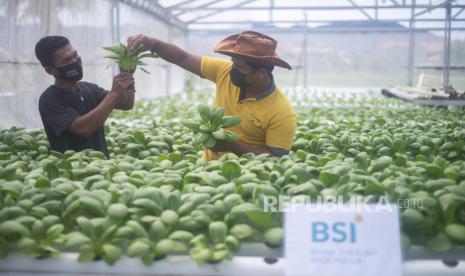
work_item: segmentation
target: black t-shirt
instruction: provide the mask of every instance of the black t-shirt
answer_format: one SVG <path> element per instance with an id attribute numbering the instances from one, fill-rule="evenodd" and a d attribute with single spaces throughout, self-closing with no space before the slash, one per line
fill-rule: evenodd
<path id="1" fill-rule="evenodd" d="M 79 82 L 79 89 L 76 91 L 69 91 L 53 85 L 46 89 L 41 95 L 39 99 L 39 110 L 46 134 L 48 138 L 52 150 L 62 152 L 69 150 L 80 151 L 86 149 L 92 149 L 103 152 L 109 158 L 108 149 L 106 143 L 104 130 L 103 126 L 91 136 L 87 138 L 83 138 L 70 132 L 67 130 L 71 123 L 77 118 L 89 112 L 99 105 L 107 93 L 104 89 L 95 84 L 86 82 Z"/>

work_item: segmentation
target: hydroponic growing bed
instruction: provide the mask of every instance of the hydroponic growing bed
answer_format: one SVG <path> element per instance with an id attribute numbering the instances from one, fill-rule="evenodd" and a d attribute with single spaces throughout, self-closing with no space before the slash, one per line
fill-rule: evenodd
<path id="1" fill-rule="evenodd" d="M 91 151 L 58 153 L 50 151 L 44 131 L 13 128 L 0 131 L 0 256 L 6 258 L 0 262 L 2 271 L 25 271 L 25 267 L 44 273 L 103 273 L 109 271 L 116 273 L 132 269 L 141 273 L 194 274 L 222 273 L 229 274 L 264 272 L 268 275 L 283 275 L 285 263 L 281 249 L 283 240 L 282 213 L 264 213 L 262 207 L 263 195 L 341 196 L 347 198 L 355 194 L 374 202 L 381 196 L 386 196 L 393 202 L 421 202 L 421 205 L 401 206 L 402 241 L 406 270 L 418 271 L 429 266 L 424 264 L 413 268 L 412 260 L 446 260 L 451 268 L 436 262 L 446 273 L 463 272 L 463 258 L 465 236 L 465 110 L 456 108 L 444 109 L 425 108 L 364 93 L 339 94 L 295 89 L 287 92 L 298 114 L 298 126 L 292 153 L 282 157 L 225 154 L 220 160 L 205 163 L 201 157 L 202 146 L 193 144 L 193 133 L 179 122 L 197 117 L 197 104 L 211 102 L 214 93 L 193 92 L 170 98 L 138 102 L 134 110 L 127 112 L 115 112 L 105 126 L 111 157 L 108 161 L 100 152 Z M 265 262 L 262 257 L 278 258 Z M 52 256 L 62 256 L 56 261 Z"/>

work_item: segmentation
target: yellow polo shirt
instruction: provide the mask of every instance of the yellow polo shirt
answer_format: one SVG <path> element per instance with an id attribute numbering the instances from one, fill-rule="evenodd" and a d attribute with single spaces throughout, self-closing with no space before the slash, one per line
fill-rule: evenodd
<path id="1" fill-rule="evenodd" d="M 232 65 L 231 61 L 219 58 L 206 57 L 202 57 L 201 64 L 201 72 L 202 76 L 216 84 L 216 93 L 215 106 L 224 108 L 226 115 L 232 115 L 241 117 L 241 124 L 228 129 L 234 132 L 241 141 L 258 148 L 267 150 L 277 155 L 287 154 L 291 148 L 296 127 L 296 115 L 287 97 L 273 84 L 270 90 L 265 93 L 254 98 L 240 99 L 241 90 L 231 82 L 229 74 Z M 217 154 L 207 149 L 204 154 L 205 160 L 215 160 L 223 154 L 221 152 Z"/>

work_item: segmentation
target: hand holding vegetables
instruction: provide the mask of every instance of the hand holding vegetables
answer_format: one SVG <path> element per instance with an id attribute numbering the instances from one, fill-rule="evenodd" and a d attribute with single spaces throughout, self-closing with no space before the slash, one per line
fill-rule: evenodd
<path id="1" fill-rule="evenodd" d="M 104 57 L 114 60 L 119 66 L 121 72 L 133 73 L 136 69 L 137 65 L 139 65 L 141 70 L 149 74 L 150 73 L 141 66 L 147 65 L 140 60 L 145 57 L 158 58 L 158 56 L 153 53 L 143 53 L 147 51 L 143 49 L 143 44 L 141 44 L 135 49 L 129 52 L 126 46 L 121 43 L 119 43 L 112 46 L 104 47 L 102 48 L 112 53 Z M 134 85 L 132 84 L 128 87 L 133 91 L 135 91 Z"/>
<path id="2" fill-rule="evenodd" d="M 202 145 L 206 148 L 213 148 L 217 144 L 217 140 L 224 140 L 230 142 L 235 141 L 237 138 L 233 132 L 225 129 L 240 124 L 240 118 L 236 116 L 224 116 L 224 109 L 222 108 L 209 107 L 205 105 L 199 105 L 198 110 L 201 117 L 200 122 L 191 122 L 187 121 L 183 122 L 183 125 L 195 132 L 194 143 Z"/>
<path id="3" fill-rule="evenodd" d="M 113 78 L 113 82 L 111 90 L 112 93 L 116 93 L 118 95 L 125 95 L 123 94 L 127 92 L 129 86 L 134 84 L 134 79 L 132 75 L 133 74 L 125 73 L 120 73 Z"/>
<path id="4" fill-rule="evenodd" d="M 127 42 L 127 44 L 129 51 L 133 51 L 136 48 L 140 46 L 138 45 L 143 45 L 142 48 L 145 51 L 149 50 L 153 48 L 154 40 L 154 39 L 149 37 L 142 34 L 137 35 L 128 37 Z"/>
<path id="5" fill-rule="evenodd" d="M 120 66 L 120 70 L 124 72 L 134 72 L 137 66 L 138 65 L 142 66 L 147 65 L 140 59 L 148 57 L 154 58 L 158 58 L 158 55 L 151 53 L 145 53 L 146 51 L 143 44 L 138 45 L 138 47 L 133 50 L 129 52 L 127 47 L 121 43 L 119 43 L 112 46 L 104 47 L 102 48 L 112 53 L 109 55 L 105 56 L 105 58 L 113 59 Z M 142 67 L 139 68 L 146 73 L 150 73 Z"/>

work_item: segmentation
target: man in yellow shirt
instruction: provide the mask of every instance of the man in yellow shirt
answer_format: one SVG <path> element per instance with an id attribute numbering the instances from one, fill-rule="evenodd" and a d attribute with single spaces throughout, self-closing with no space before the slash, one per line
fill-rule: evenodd
<path id="1" fill-rule="evenodd" d="M 216 85 L 216 96 L 215 105 L 224 108 L 226 115 L 235 115 L 241 118 L 240 125 L 230 128 L 238 136 L 238 140 L 233 142 L 218 141 L 215 147 L 206 151 L 204 157 L 208 160 L 217 159 L 223 152 L 232 152 L 239 155 L 250 152 L 256 154 L 268 153 L 274 156 L 279 156 L 287 154 L 291 148 L 296 126 L 296 115 L 286 96 L 276 87 L 272 73 L 275 66 L 291 69 L 291 66 L 279 57 L 276 52 L 277 41 L 259 32 L 247 31 L 240 34 L 229 36 L 222 41 L 215 47 L 214 51 L 231 57 L 231 61 L 218 58 L 196 56 L 187 52 L 172 44 L 167 43 L 152 37 L 141 35 L 132 36 L 128 38 L 128 49 L 133 49 L 142 43 L 145 49 L 150 49 L 158 54 L 162 58 L 206 79 L 213 81 Z"/>

